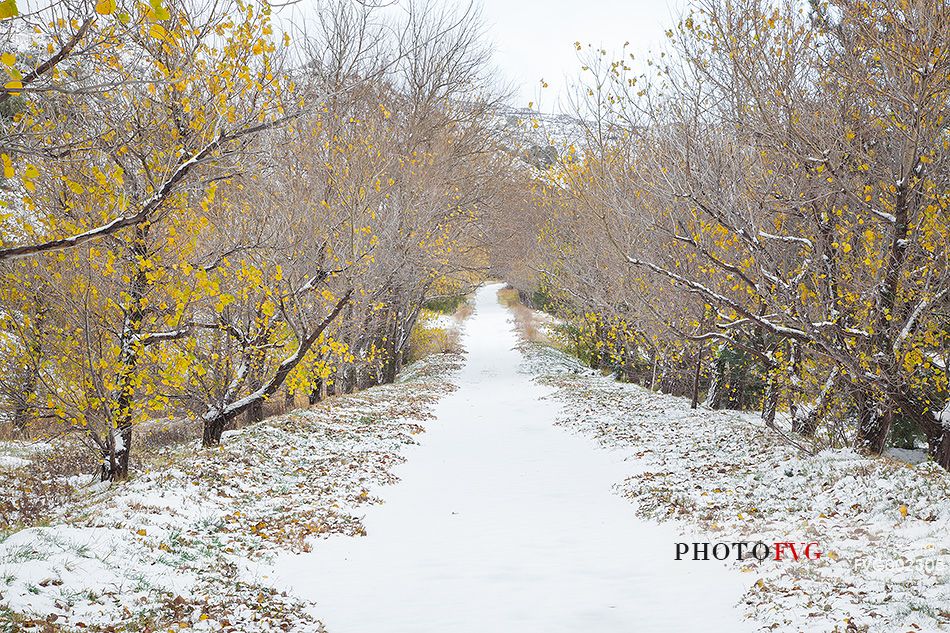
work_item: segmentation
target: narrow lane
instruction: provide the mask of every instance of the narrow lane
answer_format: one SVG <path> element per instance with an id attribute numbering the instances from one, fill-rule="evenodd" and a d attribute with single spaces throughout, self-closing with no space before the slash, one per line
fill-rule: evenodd
<path id="1" fill-rule="evenodd" d="M 674 542 L 685 539 L 668 526 L 648 523 L 636 518 L 633 506 L 610 490 L 612 485 L 634 470 L 618 453 L 596 448 L 592 442 L 554 426 L 556 403 L 542 399 L 548 390 L 518 371 L 521 359 L 509 312 L 497 302 L 497 284 L 478 291 L 475 314 L 467 321 L 463 340 L 468 359 L 458 378 L 459 389 L 439 403 L 437 415 L 397 473 L 403 480 L 397 485 L 376 491 L 387 503 L 367 510 L 367 538 L 333 538 L 318 544 L 313 553 L 280 560 L 278 574 L 296 593 L 317 602 L 317 613 L 331 633 L 609 633 L 732 632 L 750 630 L 734 605 L 748 580 L 714 562 L 674 561 Z"/>

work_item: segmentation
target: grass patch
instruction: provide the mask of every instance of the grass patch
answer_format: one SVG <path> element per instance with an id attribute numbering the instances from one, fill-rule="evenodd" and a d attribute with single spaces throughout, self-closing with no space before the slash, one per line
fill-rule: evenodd
<path id="1" fill-rule="evenodd" d="M 508 308 L 512 308 L 517 305 L 521 305 L 521 303 L 518 291 L 514 288 L 510 286 L 507 286 L 497 291 L 497 296 L 500 303 Z"/>
<path id="2" fill-rule="evenodd" d="M 465 295 L 452 295 L 454 296 L 441 297 L 427 301 L 424 305 L 424 309 L 434 312 L 448 315 L 452 315 L 456 313 L 460 306 L 468 302 Z"/>
<path id="3" fill-rule="evenodd" d="M 514 314 L 517 330 L 525 341 L 546 344 L 551 344 L 549 337 L 545 334 L 543 325 L 535 311 L 524 305 L 517 290 L 509 285 L 497 291 L 498 301 Z"/>
<path id="4" fill-rule="evenodd" d="M 455 353 L 460 351 L 459 336 L 456 328 L 447 329 L 433 322 L 436 315 L 430 312 L 423 312 L 412 331 L 409 338 L 410 362 L 414 362 L 433 354 Z"/>

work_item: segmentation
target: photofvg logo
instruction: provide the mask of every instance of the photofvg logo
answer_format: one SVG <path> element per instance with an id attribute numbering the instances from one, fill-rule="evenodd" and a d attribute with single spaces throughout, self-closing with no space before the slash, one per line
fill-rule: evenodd
<path id="1" fill-rule="evenodd" d="M 767 560 L 780 561 L 815 561 L 825 558 L 838 562 L 841 557 L 833 551 L 824 552 L 818 542 L 743 542 L 675 542 L 675 560 L 735 560 L 740 561 L 754 559 L 763 562 Z M 950 559 L 936 550 L 929 552 L 921 552 L 897 559 L 880 555 L 873 550 L 853 553 L 844 561 L 858 577 L 885 576 L 907 572 L 909 567 L 920 573 L 950 582 Z"/>
<path id="2" fill-rule="evenodd" d="M 818 542 L 779 542 L 767 543 L 760 541 L 754 542 L 743 541 L 739 542 L 720 542 L 716 543 L 706 542 L 675 542 L 676 554 L 676 560 L 746 560 L 753 558 L 761 562 L 767 560 L 781 561 L 818 560 L 822 557 L 822 551 Z"/>

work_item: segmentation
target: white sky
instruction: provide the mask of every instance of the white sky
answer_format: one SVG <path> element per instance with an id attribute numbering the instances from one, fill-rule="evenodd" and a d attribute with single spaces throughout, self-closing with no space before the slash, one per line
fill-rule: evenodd
<path id="1" fill-rule="evenodd" d="M 516 92 L 511 105 L 525 107 L 532 100 L 545 111 L 558 110 L 556 101 L 563 96 L 566 86 L 565 77 L 572 81 L 580 69 L 574 45 L 575 41 L 618 52 L 626 40 L 630 42 L 629 48 L 639 60 L 645 57 L 650 49 L 655 49 L 665 41 L 664 31 L 675 24 L 687 4 L 686 0 L 480 0 L 488 36 L 494 44 L 494 62 L 502 77 L 515 84 Z M 550 87 L 541 91 L 540 82 L 543 77 Z"/>
<path id="2" fill-rule="evenodd" d="M 481 9 L 487 38 L 493 49 L 492 61 L 497 79 L 513 88 L 512 106 L 525 107 L 531 102 L 545 112 L 557 111 L 559 102 L 563 102 L 568 83 L 574 81 L 580 70 L 575 41 L 617 53 L 629 41 L 628 51 L 642 61 L 650 52 L 666 42 L 665 31 L 677 23 L 689 0 L 434 0 L 463 9 L 472 1 Z M 275 14 L 276 21 L 301 24 L 312 19 L 321 0 L 298 0 Z M 400 11 L 401 0 L 370 0 L 369 4 L 377 4 L 395 15 Z M 542 78 L 550 85 L 541 91 Z"/>

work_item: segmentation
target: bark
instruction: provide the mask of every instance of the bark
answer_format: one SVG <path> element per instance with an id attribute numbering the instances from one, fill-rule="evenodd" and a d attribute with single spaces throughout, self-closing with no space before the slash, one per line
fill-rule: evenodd
<path id="1" fill-rule="evenodd" d="M 372 366 L 368 365 L 364 365 L 358 369 L 357 380 L 358 389 L 363 390 L 371 387 L 375 385 Z"/>
<path id="2" fill-rule="evenodd" d="M 946 470 L 950 470 L 950 429 L 944 427 L 939 436 L 935 436 L 932 441 L 929 439 L 930 452 L 931 456 L 938 465 Z"/>
<path id="3" fill-rule="evenodd" d="M 707 394 L 705 404 L 711 408 L 718 409 L 721 407 L 722 395 L 722 387 L 724 380 L 724 375 L 725 365 L 716 353 L 713 358 L 712 369 L 710 377 L 710 385 Z"/>
<path id="4" fill-rule="evenodd" d="M 894 360 L 892 331 L 900 286 L 900 276 L 905 262 L 908 242 L 910 210 L 917 196 L 911 194 L 911 173 L 905 173 L 898 184 L 895 199 L 893 232 L 885 269 L 878 296 L 877 307 L 878 322 L 874 341 L 876 347 L 886 360 L 883 367 L 884 374 L 890 378 L 888 384 L 900 384 L 901 371 Z M 865 392 L 859 396 L 859 426 L 857 436 L 857 445 L 875 455 L 883 453 L 895 414 L 895 404 L 887 394 Z M 915 160 L 912 172 L 916 172 L 919 162 Z"/>
<path id="5" fill-rule="evenodd" d="M 701 374 L 701 369 L 704 347 L 700 346 L 697 352 L 696 356 L 693 379 L 692 381 L 691 406 L 692 409 L 697 409 L 699 400 L 699 386 Z"/>
<path id="6" fill-rule="evenodd" d="M 880 339 L 884 349 L 890 349 L 891 337 L 887 334 L 892 328 L 895 321 L 893 317 L 899 291 L 900 275 L 905 262 L 908 243 L 910 206 L 913 197 L 909 194 L 911 174 L 905 174 L 898 186 L 895 201 L 894 216 L 895 220 L 891 244 L 889 250 L 886 268 L 878 299 L 878 322 L 877 331 L 881 333 Z"/>
<path id="7" fill-rule="evenodd" d="M 38 399 L 37 388 L 39 384 L 39 368 L 43 350 L 42 345 L 44 328 L 43 327 L 46 310 L 38 300 L 38 307 L 36 314 L 30 348 L 30 360 L 22 383 L 14 414 L 14 430 L 19 437 L 26 437 L 28 433 L 28 426 L 30 421 L 36 413 L 35 407 L 31 403 Z"/>
<path id="8" fill-rule="evenodd" d="M 799 347 L 797 342 L 793 341 L 790 344 L 791 368 L 793 379 L 793 384 L 797 386 L 800 377 L 799 356 Z M 793 389 L 788 389 L 788 399 L 787 397 L 790 416 L 792 420 L 792 426 L 794 432 L 798 423 L 798 407 Z"/>
<path id="9" fill-rule="evenodd" d="M 355 372 L 355 367 L 351 364 L 347 364 L 343 370 L 343 381 L 344 393 L 348 394 L 353 393 L 356 387 Z"/>
<path id="10" fill-rule="evenodd" d="M 819 422 L 824 415 L 831 397 L 833 389 L 836 384 L 839 371 L 835 366 L 827 379 L 817 399 L 813 408 L 803 417 L 796 415 L 793 416 L 793 431 L 798 433 L 806 437 L 813 437 L 816 433 Z"/>
<path id="11" fill-rule="evenodd" d="M 769 370 L 763 407 L 762 417 L 768 427 L 775 427 L 775 419 L 779 397 L 778 381 L 776 375 L 776 370 Z"/>
<path id="12" fill-rule="evenodd" d="M 388 332 L 387 343 L 385 346 L 386 357 L 381 374 L 381 383 L 388 384 L 393 383 L 399 370 L 398 337 L 399 335 L 398 330 L 399 316 L 397 311 L 392 314 Z"/>
<path id="13" fill-rule="evenodd" d="M 861 393 L 858 397 L 858 428 L 856 443 L 859 447 L 874 455 L 883 453 L 893 420 L 894 411 L 890 403 L 882 402 L 881 396 L 875 393 Z"/>
<path id="14" fill-rule="evenodd" d="M 322 378 L 316 381 L 311 391 L 308 395 L 308 399 L 310 406 L 314 405 L 318 403 L 322 400 L 323 396 L 324 388 L 324 382 Z"/>
<path id="15" fill-rule="evenodd" d="M 230 420 L 222 416 L 220 416 L 204 424 L 203 431 L 202 446 L 207 447 L 214 446 L 220 444 L 221 437 L 226 427 Z"/>
<path id="16" fill-rule="evenodd" d="M 149 283 L 145 267 L 139 263 L 147 259 L 148 223 L 137 224 L 129 259 L 136 269 L 129 286 L 129 300 L 126 307 L 122 334 L 120 340 L 119 375 L 119 387 L 114 410 L 114 429 L 107 441 L 108 452 L 107 467 L 101 473 L 102 480 L 124 480 L 128 478 L 129 462 L 132 445 L 132 431 L 133 409 L 136 386 L 135 374 L 138 368 L 145 306 L 144 300 Z"/>
<path id="17" fill-rule="evenodd" d="M 927 439 L 929 455 L 937 464 L 946 470 L 950 470 L 950 429 L 931 411 L 929 407 L 918 404 L 912 397 L 905 392 L 902 396 L 901 412 L 914 420 L 917 425 L 924 433 Z"/>

